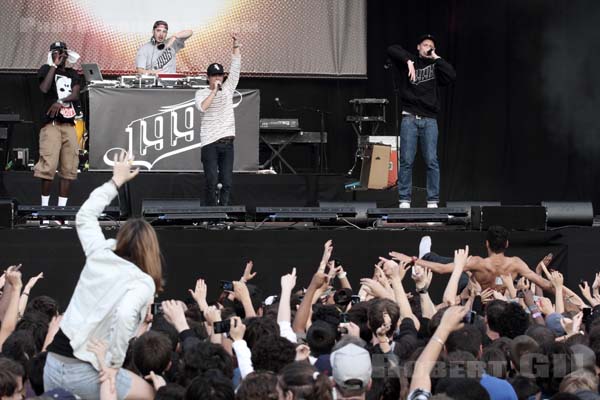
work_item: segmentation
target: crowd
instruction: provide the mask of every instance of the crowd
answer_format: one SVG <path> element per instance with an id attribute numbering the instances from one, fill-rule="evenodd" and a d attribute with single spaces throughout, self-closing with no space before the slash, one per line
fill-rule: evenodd
<path id="1" fill-rule="evenodd" d="M 0 399 L 237 399 L 241 400 L 426 399 L 486 400 L 599 399 L 600 347 L 600 272 L 591 285 L 582 281 L 578 289 L 579 295 L 565 286 L 562 273 L 552 270 L 550 256 L 539 262 L 535 270 L 522 270 L 522 260 L 503 256 L 508 244 L 508 232 L 500 227 L 491 227 L 487 235 L 488 258 L 470 257 L 468 247 L 456 250 L 453 259 L 432 261 L 431 238 L 423 238 L 417 258 L 391 252 L 389 258 L 379 258 L 372 276 L 360 279 L 360 287 L 351 287 L 347 271 L 332 258 L 333 243 L 328 241 L 310 282 L 298 282 L 295 268 L 281 277 L 281 292 L 267 297 L 251 282 L 256 274 L 250 261 L 238 281 L 220 283 L 222 291 L 217 299 L 207 299 L 207 282 L 199 278 L 189 293 L 189 301 L 171 300 L 154 303 L 163 286 L 159 245 L 154 229 L 142 220 L 129 220 L 120 230 L 115 241 L 105 239 L 96 218 L 115 196 L 119 187 L 137 174 L 123 155 L 115 163 L 113 178 L 92 193 L 77 215 L 77 231 L 87 259 L 74 293 L 64 313 L 53 298 L 33 294 L 41 273 L 23 285 L 21 266 L 10 266 L 1 277 L 0 320 Z M 433 298 L 427 288 L 442 273 L 450 274 L 443 298 Z M 408 280 L 414 280 L 415 292 L 406 291 Z"/>

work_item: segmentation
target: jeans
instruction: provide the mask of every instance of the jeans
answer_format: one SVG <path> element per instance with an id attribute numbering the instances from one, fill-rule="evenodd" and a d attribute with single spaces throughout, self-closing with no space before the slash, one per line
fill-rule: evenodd
<path id="1" fill-rule="evenodd" d="M 400 131 L 400 167 L 399 174 L 399 197 L 400 201 L 411 201 L 412 188 L 412 171 L 417 149 L 417 142 L 420 138 L 423 157 L 427 168 L 427 202 L 439 202 L 439 188 L 440 174 L 437 156 L 437 150 L 438 128 L 436 119 L 425 117 L 417 118 L 412 115 L 404 115 L 402 121 Z"/>
<path id="2" fill-rule="evenodd" d="M 43 373 L 44 390 L 48 391 L 53 389 L 62 388 L 86 400 L 94 400 L 100 398 L 100 391 L 99 374 L 90 363 L 71 358 L 60 356 L 53 353 L 48 353 Z M 129 372 L 121 368 L 117 373 L 116 382 L 116 393 L 118 399 L 124 399 L 131 389 L 132 379 Z"/>
<path id="3" fill-rule="evenodd" d="M 201 160 L 203 164 L 206 182 L 205 193 L 205 204 L 208 206 L 214 206 L 218 205 L 225 206 L 229 205 L 233 176 L 234 150 L 233 140 L 229 142 L 215 142 L 202 147 L 201 150 Z M 219 195 L 217 187 L 218 183 L 223 184 Z"/>
<path id="4" fill-rule="evenodd" d="M 454 258 L 441 256 L 433 252 L 425 254 L 422 258 L 423 260 L 437 263 L 442 264 L 449 264 L 454 262 Z M 460 294 L 468 284 L 469 280 L 469 276 L 463 271 L 459 280 L 458 289 L 458 294 Z"/>

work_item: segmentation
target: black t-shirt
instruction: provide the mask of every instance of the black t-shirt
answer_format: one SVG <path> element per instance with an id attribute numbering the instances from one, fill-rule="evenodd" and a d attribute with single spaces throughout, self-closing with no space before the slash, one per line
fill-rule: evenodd
<path id="1" fill-rule="evenodd" d="M 53 83 L 49 91 L 43 94 L 44 98 L 43 118 L 41 119 L 46 123 L 54 121 L 74 124 L 74 119 L 76 112 L 72 102 L 68 102 L 54 118 L 47 115 L 48 110 L 57 100 L 65 98 L 71 94 L 73 87 L 80 85 L 80 80 L 76 71 L 71 68 L 56 69 Z M 44 80 L 51 68 L 49 65 L 43 65 L 38 72 L 38 76 L 40 84 Z"/>

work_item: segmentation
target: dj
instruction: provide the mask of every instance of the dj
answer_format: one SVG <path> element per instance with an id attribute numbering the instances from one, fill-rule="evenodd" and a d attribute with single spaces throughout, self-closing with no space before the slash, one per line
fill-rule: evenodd
<path id="1" fill-rule="evenodd" d="M 138 51 L 136 58 L 136 66 L 138 74 L 145 74 L 176 73 L 176 53 L 185 46 L 185 41 L 193 34 L 192 30 L 184 30 L 179 32 L 167 39 L 168 25 L 165 21 L 158 20 L 153 24 L 153 35 L 149 42 L 141 46 Z"/>

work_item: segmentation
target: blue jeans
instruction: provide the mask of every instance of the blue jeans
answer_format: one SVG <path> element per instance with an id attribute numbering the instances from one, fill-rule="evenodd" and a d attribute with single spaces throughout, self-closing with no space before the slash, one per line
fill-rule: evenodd
<path id="1" fill-rule="evenodd" d="M 60 356 L 53 353 L 48 353 L 43 373 L 44 390 L 48 391 L 53 389 L 62 388 L 78 396 L 83 399 L 93 400 L 100 399 L 100 391 L 99 374 L 91 364 L 77 359 Z M 116 383 L 117 399 L 124 399 L 131 389 L 132 381 L 131 372 L 122 368 L 117 372 Z"/>
<path id="2" fill-rule="evenodd" d="M 422 153 L 427 169 L 427 202 L 439 202 L 439 185 L 440 177 L 439 166 L 437 156 L 437 150 L 438 128 L 436 119 L 425 117 L 417 118 L 411 115 L 403 115 L 400 131 L 399 200 L 411 202 L 412 186 L 412 171 L 417 149 L 417 143 L 420 137 Z"/>
<path id="3" fill-rule="evenodd" d="M 229 143 L 217 142 L 206 145 L 201 148 L 201 160 L 203 165 L 206 182 L 205 191 L 205 202 L 207 206 L 217 206 L 218 192 L 217 186 L 220 182 L 222 185 L 220 192 L 220 201 L 219 205 L 224 206 L 229 205 L 233 176 L 234 150 L 233 139 Z"/>

